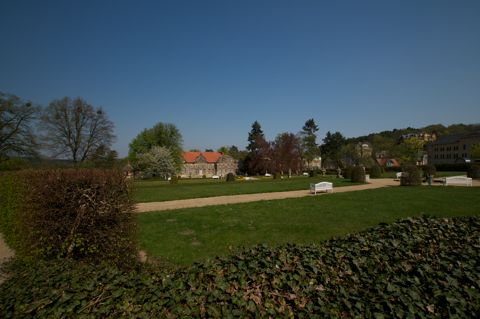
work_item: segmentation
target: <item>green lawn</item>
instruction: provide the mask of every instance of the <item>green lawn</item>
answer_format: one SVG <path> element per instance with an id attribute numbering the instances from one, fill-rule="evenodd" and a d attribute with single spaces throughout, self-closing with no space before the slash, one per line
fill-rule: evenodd
<path id="1" fill-rule="evenodd" d="M 313 243 L 349 233 L 360 231 L 383 222 L 389 223 L 401 218 L 425 214 L 439 216 L 480 215 L 480 188 L 454 187 L 394 187 L 379 189 L 274 201 L 268 201 L 231 205 L 215 206 L 154 213 L 139 214 L 139 229 L 141 245 L 149 255 L 166 262 L 178 265 L 187 265 L 193 262 L 226 254 L 231 250 L 243 246 L 249 246 L 260 243 L 275 245 L 286 243 Z"/>
<path id="2" fill-rule="evenodd" d="M 335 187 L 350 185 L 355 185 L 349 181 L 342 179 L 338 179 L 334 176 L 319 176 L 312 178 L 302 176 L 282 179 L 263 179 L 252 181 L 236 181 L 232 183 L 228 183 L 224 180 L 202 179 L 183 179 L 179 180 L 178 184 L 170 184 L 166 181 L 153 180 L 139 181 L 134 181 L 134 198 L 136 202 L 147 202 L 164 201 L 180 199 L 197 198 L 228 195 L 259 193 L 308 189 L 310 183 L 317 183 L 321 181 L 326 181 L 333 182 Z"/>

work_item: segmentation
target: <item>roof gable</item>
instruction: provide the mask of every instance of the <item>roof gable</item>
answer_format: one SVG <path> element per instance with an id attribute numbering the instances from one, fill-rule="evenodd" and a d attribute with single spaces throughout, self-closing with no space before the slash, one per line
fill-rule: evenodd
<path id="1" fill-rule="evenodd" d="M 182 154 L 183 160 L 187 163 L 204 162 L 211 163 L 217 163 L 220 158 L 221 158 L 223 154 L 219 152 L 185 152 Z"/>

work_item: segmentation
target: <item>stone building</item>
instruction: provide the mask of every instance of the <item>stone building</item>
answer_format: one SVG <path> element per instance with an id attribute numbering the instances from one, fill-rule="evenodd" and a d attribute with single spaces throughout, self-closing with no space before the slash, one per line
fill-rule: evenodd
<path id="1" fill-rule="evenodd" d="M 183 162 L 183 166 L 180 175 L 184 178 L 200 178 L 204 176 L 209 177 L 216 176 L 223 177 L 230 173 L 236 174 L 238 167 L 238 161 L 228 155 L 218 152 L 185 152 L 182 154 Z"/>
<path id="2" fill-rule="evenodd" d="M 472 145 L 480 143 L 480 131 L 464 134 L 454 134 L 441 137 L 435 141 L 427 145 L 428 159 L 428 164 L 449 164 L 470 162 L 471 158 L 471 153 L 470 153 Z"/>

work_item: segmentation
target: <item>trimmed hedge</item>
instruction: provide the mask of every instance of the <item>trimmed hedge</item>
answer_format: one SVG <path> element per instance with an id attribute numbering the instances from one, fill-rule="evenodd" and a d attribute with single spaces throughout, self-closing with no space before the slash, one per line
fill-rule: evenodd
<path id="1" fill-rule="evenodd" d="M 10 266 L 16 271 L 0 288 L 0 318 L 19 317 L 129 317 L 145 318 L 168 317 L 222 318 L 231 317 L 305 317 L 336 318 L 340 317 L 399 318 L 449 317 L 476 318 L 480 317 L 480 273 L 477 268 L 480 251 L 480 217 L 431 219 L 426 217 L 406 219 L 390 225 L 382 224 L 368 231 L 325 242 L 319 246 L 282 246 L 274 249 L 258 246 L 240 252 L 235 255 L 172 271 L 149 269 L 125 272 L 111 266 L 97 266 L 68 263 L 55 263 L 41 264 L 35 269 L 18 265 Z"/>
<path id="2" fill-rule="evenodd" d="M 419 169 L 414 165 L 411 165 L 403 167 L 402 171 L 403 171 L 402 175 L 400 179 L 400 185 L 403 186 L 416 186 L 421 185 L 422 181 L 422 177 Z"/>
<path id="3" fill-rule="evenodd" d="M 476 165 L 474 164 L 469 167 L 468 173 L 468 177 L 470 177 L 476 179 L 480 178 L 480 165 Z"/>
<path id="4" fill-rule="evenodd" d="M 376 165 L 375 165 L 371 167 L 370 168 L 369 173 L 371 178 L 380 178 L 382 175 L 382 168 L 380 166 Z"/>
<path id="5" fill-rule="evenodd" d="M 235 175 L 232 173 L 228 173 L 226 176 L 226 182 L 235 182 Z"/>
<path id="6" fill-rule="evenodd" d="M 360 183 L 364 183 L 365 181 L 366 176 L 364 167 L 360 166 L 354 166 L 352 170 L 351 181 L 354 182 Z"/>
<path id="7" fill-rule="evenodd" d="M 7 235 L 8 242 L 13 242 L 17 256 L 31 260 L 67 258 L 97 262 L 104 260 L 125 266 L 135 264 L 137 256 L 135 215 L 128 185 L 123 173 L 119 170 L 79 169 L 33 170 L 19 172 L 13 175 L 14 181 L 13 186 L 17 192 L 8 207 L 13 207 L 9 222 L 13 227 L 13 235 Z M 2 208 L 2 216 L 9 211 Z"/>

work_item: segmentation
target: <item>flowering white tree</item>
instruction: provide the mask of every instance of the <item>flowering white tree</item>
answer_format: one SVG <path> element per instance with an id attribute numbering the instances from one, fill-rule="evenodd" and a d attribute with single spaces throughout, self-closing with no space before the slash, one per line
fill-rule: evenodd
<path id="1" fill-rule="evenodd" d="M 167 148 L 159 146 L 154 146 L 147 152 L 143 154 L 139 155 L 138 160 L 136 163 L 136 169 L 144 178 L 155 177 L 161 177 L 166 179 L 176 173 L 176 166 L 171 153 Z"/>

